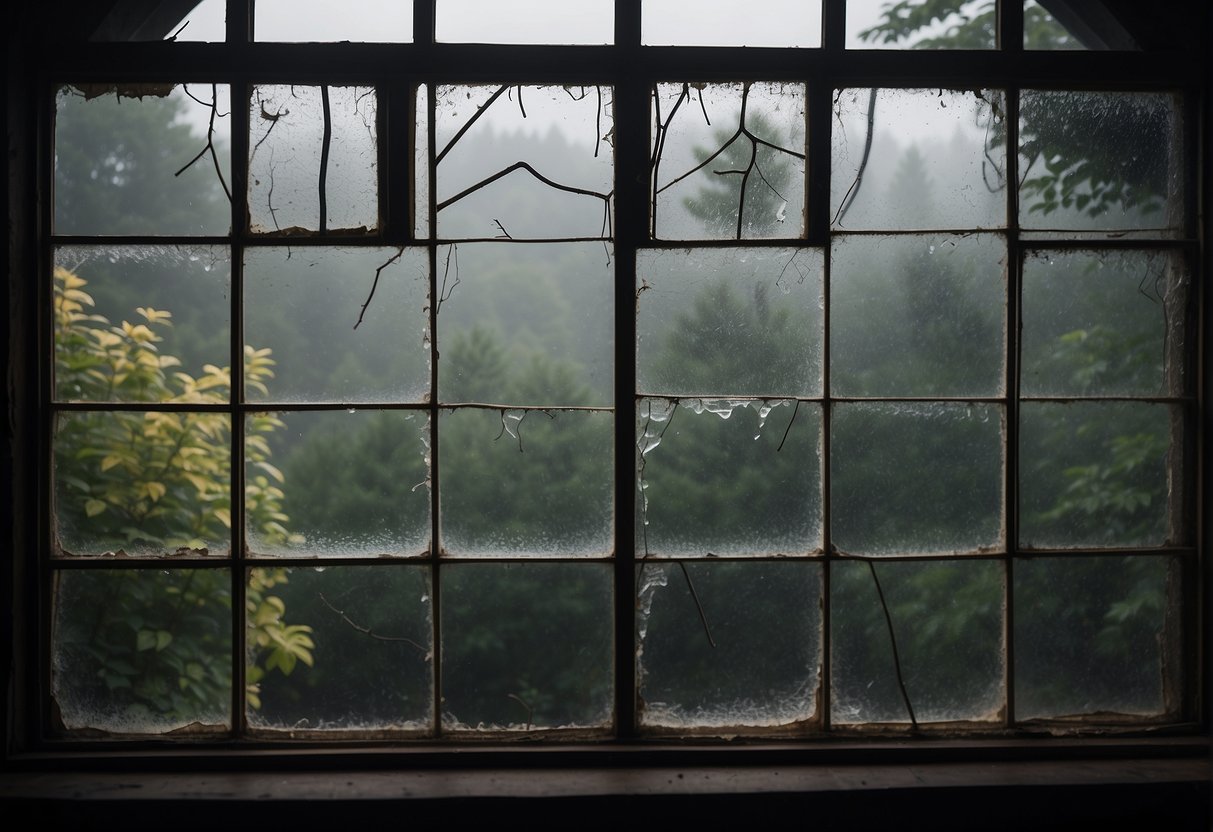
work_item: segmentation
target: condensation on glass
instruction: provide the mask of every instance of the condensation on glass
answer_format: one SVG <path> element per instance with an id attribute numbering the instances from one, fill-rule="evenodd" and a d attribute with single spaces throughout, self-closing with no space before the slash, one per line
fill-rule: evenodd
<path id="1" fill-rule="evenodd" d="M 732 0 L 700 0 L 691 7 L 679 0 L 643 0 L 641 7 L 642 44 L 654 46 L 810 47 L 821 47 L 822 8 L 820 0 L 761 0 L 742 7 Z"/>
<path id="2" fill-rule="evenodd" d="M 410 43 L 413 39 L 414 12 L 412 0 L 343 0 L 339 4 L 326 0 L 256 0 L 254 7 L 254 37 L 256 41 L 299 42 Z"/>
<path id="3" fill-rule="evenodd" d="M 943 4 L 942 11 L 937 3 L 894 3 L 887 0 L 846 0 L 846 49 L 975 49 L 992 50 L 997 48 L 997 12 L 995 0 L 966 0 Z"/>
<path id="4" fill-rule="evenodd" d="M 610 0 L 438 0 L 435 12 L 435 33 L 437 41 L 451 43 L 533 44 L 568 45 L 608 45 L 614 42 L 614 3 Z"/>

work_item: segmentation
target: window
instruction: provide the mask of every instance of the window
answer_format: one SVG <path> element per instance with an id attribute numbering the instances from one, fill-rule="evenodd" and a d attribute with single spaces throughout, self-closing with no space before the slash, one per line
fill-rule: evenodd
<path id="1" fill-rule="evenodd" d="M 386 43 L 309 43 L 266 8 L 228 2 L 226 43 L 89 44 L 40 68 L 46 222 L 32 303 L 46 328 L 23 371 L 37 377 L 34 539 L 25 561 L 42 619 L 29 641 L 32 744 L 118 739 L 449 741 L 717 736 L 778 737 L 1174 729 L 1200 722 L 1201 525 L 1200 288 L 1208 259 L 1198 224 L 1198 124 L 1209 93 L 1178 56 L 1144 40 L 1136 52 L 1049 54 L 1127 32 L 1064 4 L 962 3 L 940 32 L 880 13 L 855 32 L 863 3 L 799 4 L 788 32 L 738 29 L 724 46 L 650 2 L 588 3 L 609 22 L 536 33 L 531 2 L 496 27 L 461 28 L 460 2 L 440 0 L 383 23 Z"/>

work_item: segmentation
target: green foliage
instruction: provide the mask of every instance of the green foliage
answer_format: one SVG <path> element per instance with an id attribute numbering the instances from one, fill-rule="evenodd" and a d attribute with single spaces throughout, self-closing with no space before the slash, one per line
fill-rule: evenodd
<path id="1" fill-rule="evenodd" d="M 915 48 L 988 49 L 996 42 L 996 7 L 993 0 L 978 2 L 971 0 L 903 0 L 885 5 L 884 20 L 858 34 L 862 40 L 878 43 L 897 43 L 912 39 L 920 30 L 933 29 L 944 23 L 944 29 L 930 37 L 921 37 L 910 44 Z"/>

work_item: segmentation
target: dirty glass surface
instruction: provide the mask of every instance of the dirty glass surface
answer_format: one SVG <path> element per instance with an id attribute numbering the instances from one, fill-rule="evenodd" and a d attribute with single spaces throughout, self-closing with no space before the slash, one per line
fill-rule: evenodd
<path id="1" fill-rule="evenodd" d="M 341 0 L 340 4 L 327 0 L 256 0 L 254 7 L 254 37 L 257 41 L 296 42 L 324 42 L 407 43 L 413 40 L 413 0 Z"/>
<path id="2" fill-rule="evenodd" d="M 596 45 L 613 43 L 614 37 L 614 5 L 612 0 L 437 0 L 435 22 L 436 38 L 439 42 L 458 43 L 547 44 L 557 45 L 576 44 Z"/>
<path id="3" fill-rule="evenodd" d="M 747 6 L 746 13 L 739 13 L 738 5 L 730 0 L 700 0 L 690 7 L 679 0 L 642 0 L 641 41 L 646 45 L 776 47 L 819 47 L 821 43 L 821 28 L 822 14 L 820 0 L 760 0 Z"/>

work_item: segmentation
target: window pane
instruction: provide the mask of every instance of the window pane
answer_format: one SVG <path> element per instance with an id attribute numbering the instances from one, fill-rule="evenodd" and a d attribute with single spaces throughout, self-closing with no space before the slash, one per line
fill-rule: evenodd
<path id="1" fill-rule="evenodd" d="M 711 239 L 798 238 L 804 233 L 805 180 L 805 86 L 801 84 L 753 81 L 741 83 L 710 84 L 664 83 L 656 85 L 652 128 L 655 151 L 652 182 L 655 237 L 663 239 Z"/>
<path id="2" fill-rule="evenodd" d="M 361 233 L 376 229 L 379 221 L 378 176 L 377 98 L 374 87 L 263 85 L 254 88 L 250 107 L 249 191 L 250 229 L 256 233 L 299 234 L 318 231 Z M 326 122 L 330 134 L 326 141 Z"/>
<path id="3" fill-rule="evenodd" d="M 117 0 L 108 4 L 111 8 L 88 39 L 95 42 L 175 41 L 180 42 L 221 42 L 225 40 L 225 0 L 204 0 L 194 3 L 179 3 L 149 4 L 143 0 Z"/>
<path id="4" fill-rule="evenodd" d="M 899 403 L 895 404 L 839 404 L 834 406 L 831 451 L 833 540 L 841 552 L 860 555 L 933 554 L 996 551 L 1003 546 L 1003 409 L 998 405 L 955 403 Z"/>
<path id="5" fill-rule="evenodd" d="M 1135 50 L 1141 49 L 1130 33 L 1108 7 L 1108 2 L 1068 3 L 1049 3 L 1049 10 L 1035 0 L 1024 0 L 1024 49 L 1031 50 Z"/>
<path id="6" fill-rule="evenodd" d="M 140 84 L 114 85 L 83 85 L 63 87 L 56 98 L 54 228 L 57 234 L 124 235 L 227 234 L 231 220 L 229 189 L 230 106 L 227 86 L 203 84 Z M 215 131 L 209 145 L 207 132 Z"/>
<path id="7" fill-rule="evenodd" d="M 788 727 L 811 722 L 817 715 L 821 660 L 821 570 L 818 564 L 782 562 L 748 563 L 643 564 L 637 610 L 637 669 L 643 726 L 679 730 Z"/>
<path id="8" fill-rule="evenodd" d="M 343 0 L 339 3 L 328 0 L 255 0 L 255 39 L 259 41 L 302 42 L 335 42 L 339 41 L 407 43 L 413 40 L 413 4 L 411 0 Z"/>
<path id="9" fill-rule="evenodd" d="M 1183 662 L 1179 610 L 1180 565 L 1177 559 L 1157 557 L 1085 557 L 1017 559 L 1015 563 L 1015 626 L 1016 712 L 1019 719 L 1081 715 L 1109 717 L 1120 714 L 1151 716 L 1177 713 Z"/>
<path id="10" fill-rule="evenodd" d="M 52 697 L 64 730 L 92 729 L 117 734 L 151 735 L 181 732 L 196 735 L 222 733 L 231 726 L 231 626 L 230 571 L 224 569 L 158 570 L 71 570 L 56 574 L 51 653 Z"/>
<path id="11" fill-rule="evenodd" d="M 54 292 L 55 336 L 55 396 L 60 400 L 144 402 L 223 402 L 229 400 L 231 383 L 229 366 L 230 265 L 227 247 L 145 246 L 63 246 L 55 249 Z"/>
<path id="12" fill-rule="evenodd" d="M 1131 250 L 1040 251 L 1028 254 L 1023 267 L 1021 392 L 1028 395 L 1182 395 L 1185 389 L 1186 322 L 1189 316 L 1188 299 L 1189 276 L 1182 257 L 1175 252 Z"/>
<path id="13" fill-rule="evenodd" d="M 247 716 L 251 727 L 306 735 L 310 732 L 404 730 L 429 732 L 433 717 L 432 631 L 429 575 L 425 568 L 321 567 L 317 568 L 261 568 L 249 570 L 247 634 L 249 695 Z"/>
<path id="14" fill-rule="evenodd" d="M 255 554 L 327 557 L 336 556 L 407 556 L 426 553 L 431 535 L 429 504 L 429 421 L 425 414 L 400 411 L 341 411 L 254 414 L 246 420 L 246 516 L 248 545 Z"/>
<path id="15" fill-rule="evenodd" d="M 429 112 L 428 108 L 429 86 L 420 85 L 415 88 L 415 121 L 413 133 L 414 154 L 413 187 L 414 235 L 419 238 L 426 238 L 430 236 L 430 211 L 431 189 L 429 164 L 430 160 L 429 135 Z"/>
<path id="16" fill-rule="evenodd" d="M 438 0 L 436 10 L 436 37 L 439 42 L 520 44 L 590 45 L 609 44 L 614 40 L 614 9 L 612 0 Z"/>
<path id="17" fill-rule="evenodd" d="M 54 479 L 56 555 L 126 555 L 224 556 L 230 552 L 230 416 L 216 413 L 142 412 L 100 412 L 60 413 L 54 440 Z"/>
<path id="18" fill-rule="evenodd" d="M 603 564 L 534 564 L 467 564 L 448 566 L 443 572 L 442 634 L 443 686 L 443 725 L 449 731 L 504 729 L 517 731 L 537 729 L 605 727 L 611 722 L 613 705 L 612 662 L 612 568 Z"/>
<path id="19" fill-rule="evenodd" d="M 445 239 L 611 237 L 614 139 L 612 113 L 613 91 L 608 87 L 573 85 L 565 86 L 439 86 L 436 93 L 436 134 L 438 234 Z"/>
<path id="20" fill-rule="evenodd" d="M 733 0 L 700 0 L 690 7 L 680 0 L 645 0 L 642 4 L 642 43 L 649 45 L 777 47 L 817 47 L 821 45 L 821 0 L 762 0 L 748 4 L 744 10 Z"/>
<path id="21" fill-rule="evenodd" d="M 249 401 L 349 403 L 368 402 L 421 402 L 429 399 L 430 374 L 428 258 L 424 249 L 299 247 L 258 247 L 245 250 L 245 395 Z"/>
<path id="22" fill-rule="evenodd" d="M 1183 542 L 1180 510 L 1183 504 L 1183 435 L 1181 410 L 1173 406 L 1134 402 L 1081 402 L 1059 403 L 1024 402 L 1021 407 L 1020 521 L 1021 541 L 1030 547 L 1149 546 Z"/>
<path id="23" fill-rule="evenodd" d="M 836 228 L 890 230 L 996 228 L 1006 225 L 1005 134 L 1005 102 L 1002 90 L 843 89 L 836 92 L 832 144 L 831 217 Z"/>
<path id="24" fill-rule="evenodd" d="M 835 236 L 831 257 L 831 387 L 838 396 L 998 396 L 1004 388 L 1005 360 L 1006 243 L 1002 236 L 973 234 L 961 236 Z"/>
<path id="25" fill-rule="evenodd" d="M 917 722 L 987 721 L 1000 719 L 1005 702 L 1003 646 L 1003 564 L 993 561 L 893 562 L 877 564 L 837 562 L 831 570 L 831 620 L 832 722 L 839 724 L 911 722 L 906 698 Z M 891 626 L 896 643 L 896 659 L 889 631 Z M 898 683 L 899 676 L 905 685 L 905 697 Z"/>
<path id="26" fill-rule="evenodd" d="M 995 49 L 997 45 L 997 24 L 995 0 L 953 0 L 943 3 L 922 1 L 893 3 L 888 0 L 846 0 L 846 48 L 852 49 Z"/>
<path id="27" fill-rule="evenodd" d="M 821 412 L 819 404 L 783 400 L 701 399 L 642 399 L 638 405 L 640 529 L 637 549 L 645 555 L 805 555 L 821 551 Z"/>
<path id="28" fill-rule="evenodd" d="M 467 409 L 442 412 L 439 419 L 440 509 L 443 554 L 457 555 L 526 557 L 531 556 L 603 556 L 612 552 L 613 492 L 613 425 L 611 413 L 582 411 Z"/>

